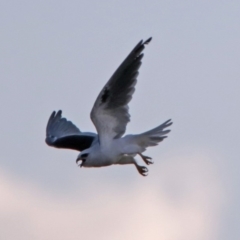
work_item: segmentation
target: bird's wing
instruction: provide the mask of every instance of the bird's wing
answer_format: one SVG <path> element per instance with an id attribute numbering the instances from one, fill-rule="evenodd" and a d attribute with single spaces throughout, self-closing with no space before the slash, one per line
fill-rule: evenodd
<path id="1" fill-rule="evenodd" d="M 127 123 L 130 121 L 130 115 L 128 111 L 128 104 L 130 101 L 134 92 L 136 83 L 137 81 L 138 71 L 141 65 L 141 61 L 143 56 L 144 45 L 149 43 L 152 38 L 150 38 L 144 42 L 140 41 L 130 53 L 127 57 L 118 68 L 104 87 L 98 96 L 95 102 L 90 115 L 93 122 L 95 126 L 99 136 L 100 144 L 103 145 L 115 138 L 120 138 L 125 132 Z"/>
<path id="2" fill-rule="evenodd" d="M 93 142 L 97 137 L 97 134 L 93 133 L 85 133 L 80 131 L 72 122 L 67 120 L 67 119 L 62 117 L 62 111 L 58 111 L 56 114 L 55 110 L 51 115 L 48 121 L 46 129 L 46 140 L 45 140 L 48 145 L 51 146 L 59 148 L 71 149 L 81 151 L 90 147 Z"/>

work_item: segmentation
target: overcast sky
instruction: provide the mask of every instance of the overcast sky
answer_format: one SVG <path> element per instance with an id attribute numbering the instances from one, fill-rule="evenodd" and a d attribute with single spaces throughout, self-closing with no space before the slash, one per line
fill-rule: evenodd
<path id="1" fill-rule="evenodd" d="M 240 187 L 240 146 L 239 142 L 240 130 L 240 66 L 240 0 L 226 1 L 202 0 L 140 1 L 96 1 L 56 1 L 2 0 L 0 4 L 0 137 L 0 239 L 13 240 L 67 240 L 85 239 L 96 240 L 160 240 L 238 240 L 240 236 Z M 128 126 L 127 133 L 140 133 L 155 127 L 171 117 L 174 123 L 169 137 L 157 147 L 147 149 L 146 155 L 153 157 L 155 163 L 149 167 L 149 175 L 145 178 L 139 175 L 134 166 L 115 166 L 98 169 L 79 169 L 75 162 L 78 152 L 51 148 L 45 144 L 45 129 L 48 118 L 53 110 L 63 109 L 63 114 L 83 131 L 95 131 L 89 115 L 98 93 L 121 62 L 138 42 L 151 36 L 153 40 L 146 48 L 135 93 L 130 104 L 131 121 Z"/>

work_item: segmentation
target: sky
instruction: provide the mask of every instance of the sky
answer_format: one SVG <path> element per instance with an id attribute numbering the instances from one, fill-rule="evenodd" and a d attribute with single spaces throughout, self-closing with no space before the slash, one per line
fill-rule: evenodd
<path id="1" fill-rule="evenodd" d="M 240 80 L 240 28 L 239 1 L 200 0 L 138 1 L 82 0 L 56 1 L 51 0 L 33 1 L 25 0 L 21 1 L 3 0 L 0 4 L 0 139 L 0 239 L 13 240 L 51 239 L 128 240 L 236 240 L 240 238 L 239 224 L 240 220 L 240 160 L 239 130 L 240 114 Z M 114 166 L 97 169 L 78 168 L 75 162 L 78 151 L 52 149 L 45 144 L 45 130 L 47 121 L 52 111 L 62 109 L 64 117 L 72 121 L 83 131 L 96 131 L 89 115 L 97 95 L 121 62 L 138 42 L 151 36 L 154 40 L 146 47 L 135 93 L 130 104 L 131 121 L 127 128 L 127 133 L 140 133 L 155 127 L 171 117 L 174 123 L 168 138 L 156 147 L 147 149 L 146 155 L 153 157 L 154 164 L 149 167 L 149 174 L 146 178 L 139 175 L 134 166 Z"/>

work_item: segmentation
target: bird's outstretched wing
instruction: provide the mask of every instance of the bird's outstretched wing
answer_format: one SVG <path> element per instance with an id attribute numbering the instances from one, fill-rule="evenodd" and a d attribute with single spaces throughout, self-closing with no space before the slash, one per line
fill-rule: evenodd
<path id="1" fill-rule="evenodd" d="M 143 57 L 144 46 L 150 42 L 152 38 L 150 38 L 144 42 L 141 40 L 130 53 L 127 57 L 118 68 L 104 87 L 98 96 L 94 104 L 93 108 L 91 112 L 91 118 L 95 126 L 99 136 L 100 144 L 102 145 L 106 144 L 110 141 L 115 138 L 120 138 L 125 132 L 127 123 L 130 121 L 130 115 L 128 111 L 128 104 L 130 101 L 134 92 L 136 83 L 137 81 L 138 71 L 141 65 L 141 61 Z"/>
<path id="2" fill-rule="evenodd" d="M 85 133 L 80 131 L 72 122 L 67 120 L 66 118 L 62 118 L 62 112 L 61 110 L 56 113 L 55 111 L 51 114 L 47 124 L 46 131 L 46 140 L 47 145 L 58 148 L 73 149 L 73 150 L 82 151 L 85 149 L 89 148 L 93 142 L 97 137 L 97 134 L 93 133 L 89 133 L 87 132 Z"/>

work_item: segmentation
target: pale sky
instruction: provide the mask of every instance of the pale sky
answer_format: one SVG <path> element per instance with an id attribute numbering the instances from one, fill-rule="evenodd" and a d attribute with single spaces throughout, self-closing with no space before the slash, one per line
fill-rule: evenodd
<path id="1" fill-rule="evenodd" d="M 240 2 L 236 0 L 230 1 L 199 0 L 145 1 L 77 1 L 73 0 L 65 1 L 19 1 L 3 0 L 0 4 L 0 105 L 1 112 L 0 125 L 0 197 L 0 239 L 13 240 L 74 240 L 78 239 L 101 240 L 236 240 L 240 239 L 240 187 L 240 146 L 239 142 L 240 130 L 240 92 Z M 153 157 L 155 163 L 149 167 L 149 175 L 145 178 L 139 175 L 134 166 L 115 166 L 98 169 L 79 169 L 75 162 L 78 152 L 51 148 L 45 144 L 45 129 L 47 121 L 52 111 L 62 109 L 64 115 L 83 131 L 95 131 L 89 115 L 94 102 L 101 89 L 122 61 L 138 42 L 151 36 L 153 40 L 146 48 L 135 93 L 130 104 L 131 121 L 126 133 L 140 133 L 155 127 L 171 117 L 174 123 L 168 138 L 158 146 L 147 150 L 145 154 Z"/>

